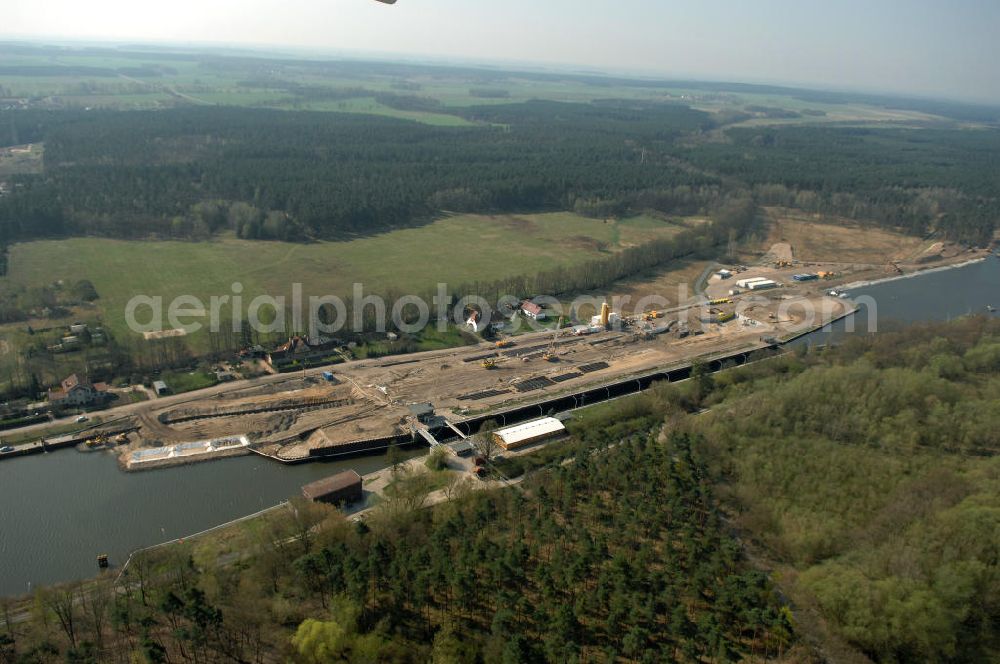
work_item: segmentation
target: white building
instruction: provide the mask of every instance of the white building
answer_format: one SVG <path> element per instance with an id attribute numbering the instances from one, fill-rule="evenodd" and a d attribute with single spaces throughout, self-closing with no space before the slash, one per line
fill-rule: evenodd
<path id="1" fill-rule="evenodd" d="M 764 277 L 754 277 L 750 278 L 742 279 L 736 282 L 738 287 L 741 288 L 749 289 L 750 285 L 753 283 L 764 281 L 770 281 Z"/>
<path id="2" fill-rule="evenodd" d="M 521 305 L 521 311 L 529 318 L 537 320 L 541 320 L 545 318 L 545 311 L 537 304 L 530 301 L 524 301 Z"/>
<path id="3" fill-rule="evenodd" d="M 516 449 L 536 442 L 554 437 L 565 433 L 565 427 L 558 419 L 547 417 L 493 432 L 494 441 L 506 450 Z"/>

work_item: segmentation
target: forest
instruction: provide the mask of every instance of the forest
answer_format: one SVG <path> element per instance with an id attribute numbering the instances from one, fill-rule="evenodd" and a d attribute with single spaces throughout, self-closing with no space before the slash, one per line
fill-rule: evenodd
<path id="1" fill-rule="evenodd" d="M 706 123 L 707 115 L 681 106 L 661 104 L 638 112 L 611 106 L 535 102 L 496 110 L 470 108 L 467 112 L 485 124 L 470 128 L 437 128 L 406 121 L 372 116 L 227 108 L 189 108 L 155 112 L 64 112 L 71 116 L 12 111 L 0 119 L 0 127 L 16 128 L 19 140 L 45 140 L 45 175 L 16 178 L 12 194 L 0 199 L 0 241 L 85 233 L 125 237 L 204 237 L 226 228 L 245 238 L 304 239 L 312 237 L 339 239 L 428 222 L 441 210 L 475 212 L 573 209 L 577 200 L 620 198 L 646 189 L 716 185 L 717 179 L 656 161 L 654 155 L 682 133 Z"/>
<path id="2" fill-rule="evenodd" d="M 399 119 L 367 115 L 225 107 L 193 107 L 151 111 L 68 111 L 15 110 L 0 112 L 0 146 L 23 142 L 45 142 L 44 174 L 13 176 L 9 194 L 0 198 L 0 244 L 42 237 L 87 234 L 118 237 L 203 239 L 224 231 L 246 239 L 342 239 L 427 223 L 443 210 L 480 213 L 572 210 L 598 218 L 650 209 L 669 214 L 697 214 L 724 196 L 750 192 L 759 204 L 789 206 L 877 223 L 922 236 L 939 230 L 945 237 L 974 245 L 990 242 L 1000 213 L 996 156 L 1000 133 L 994 130 L 849 128 L 798 126 L 724 129 L 726 119 L 676 103 L 609 99 L 586 103 L 535 101 L 451 109 L 475 127 L 435 127 Z M 380 104 L 404 110 L 435 110 L 438 100 L 410 94 L 378 93 Z M 326 88 L 316 94 L 337 99 L 337 89 Z M 359 95 L 356 89 L 344 89 L 343 98 Z"/>
<path id="3" fill-rule="evenodd" d="M 707 142 L 687 150 L 685 158 L 714 173 L 736 178 L 753 189 L 760 204 L 788 206 L 899 227 L 916 236 L 938 229 L 952 239 L 971 244 L 988 244 L 1000 218 L 1000 185 L 995 175 L 1000 169 L 1000 130 L 884 129 L 829 127 L 782 127 L 778 128 L 735 128 L 727 130 L 725 142 Z"/>
<path id="4" fill-rule="evenodd" d="M 995 662 L 1000 656 L 1000 578 L 997 573 L 1000 527 L 1000 325 L 997 320 L 975 317 L 951 323 L 926 324 L 852 340 L 838 347 L 791 356 L 762 367 L 714 376 L 703 404 L 713 411 L 694 422 L 726 513 L 763 548 L 758 553 L 783 577 L 782 590 L 798 607 L 816 607 L 817 616 L 797 615 L 800 625 L 827 623 L 838 636 L 876 662 Z"/>

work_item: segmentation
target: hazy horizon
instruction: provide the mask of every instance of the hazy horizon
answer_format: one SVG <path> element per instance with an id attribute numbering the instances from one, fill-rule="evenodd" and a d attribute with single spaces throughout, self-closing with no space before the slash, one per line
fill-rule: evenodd
<path id="1" fill-rule="evenodd" d="M 120 0 L 98 0 L 87 5 L 61 0 L 47 2 L 44 9 L 26 0 L 12 0 L 0 38 L 32 41 L 73 41 L 308 51 L 319 54 L 567 68 L 695 80 L 731 81 L 911 95 L 1000 104 L 1000 79 L 993 67 L 1000 52 L 993 37 L 1000 25 L 1000 6 L 983 0 L 960 0 L 951 10 L 928 0 L 890 0 L 877 6 L 850 0 L 833 7 L 779 0 L 763 0 L 749 7 L 735 0 L 714 0 L 692 8 L 668 1 L 648 6 L 635 0 L 614 3 L 598 0 L 582 8 L 569 0 L 552 0 L 541 7 L 519 0 L 495 6 L 440 0 L 428 7 L 423 0 L 401 0 L 391 6 L 370 0 L 291 0 L 281 5 L 265 0 L 221 0 L 210 5 L 181 0 L 169 5 L 137 5 Z"/>

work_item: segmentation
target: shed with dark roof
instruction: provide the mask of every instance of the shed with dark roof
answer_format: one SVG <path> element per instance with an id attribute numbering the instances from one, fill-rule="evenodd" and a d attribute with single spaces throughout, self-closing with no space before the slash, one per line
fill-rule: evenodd
<path id="1" fill-rule="evenodd" d="M 362 478 L 355 470 L 350 470 L 313 482 L 302 487 L 302 493 L 308 499 L 314 502 L 322 502 L 335 505 L 355 503 L 363 500 Z"/>

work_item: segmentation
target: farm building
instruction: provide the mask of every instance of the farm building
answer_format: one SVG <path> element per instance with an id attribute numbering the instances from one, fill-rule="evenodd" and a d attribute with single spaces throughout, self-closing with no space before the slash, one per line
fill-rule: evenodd
<path id="1" fill-rule="evenodd" d="M 533 302 L 525 300 L 521 305 L 521 309 L 525 316 L 532 319 L 540 320 L 545 318 L 545 313 L 541 307 Z"/>
<path id="2" fill-rule="evenodd" d="M 355 470 L 350 470 L 313 482 L 302 487 L 302 493 L 308 499 L 314 502 L 321 502 L 334 505 L 355 503 L 363 500 L 362 478 Z"/>
<path id="3" fill-rule="evenodd" d="M 536 442 L 557 436 L 565 432 L 565 428 L 561 421 L 549 417 L 499 430 L 493 433 L 495 442 L 506 450 L 516 449 Z"/>

